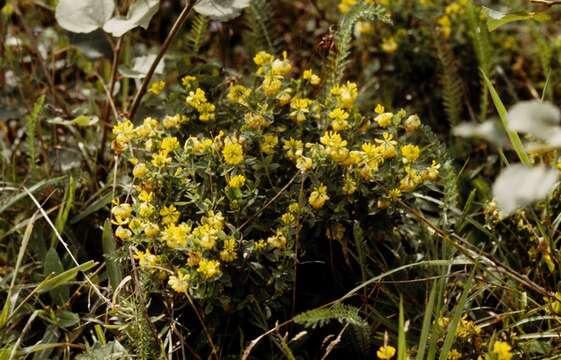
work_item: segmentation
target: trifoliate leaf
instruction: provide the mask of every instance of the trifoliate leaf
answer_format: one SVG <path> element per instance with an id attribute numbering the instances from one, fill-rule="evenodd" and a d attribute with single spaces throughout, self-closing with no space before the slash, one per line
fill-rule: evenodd
<path id="1" fill-rule="evenodd" d="M 126 16 L 116 16 L 108 20 L 103 26 L 103 30 L 111 34 L 115 37 L 119 37 L 136 27 L 140 26 L 145 29 L 147 29 L 152 17 L 158 12 L 160 0 L 138 0 L 131 5 Z"/>
<path id="2" fill-rule="evenodd" d="M 59 0 L 55 12 L 55 17 L 59 25 L 66 30 L 77 33 L 89 33 L 103 26 L 111 17 L 115 9 L 115 5 L 114 0 Z"/>
<path id="3" fill-rule="evenodd" d="M 493 185 L 493 195 L 502 216 L 508 216 L 518 209 L 529 205 L 535 201 L 545 198 L 549 192 L 553 190 L 558 178 L 558 170 L 543 166 L 529 167 L 519 164 L 515 164 L 504 169 L 497 178 Z"/>
<path id="4" fill-rule="evenodd" d="M 215 20 L 226 21 L 236 17 L 240 15 L 242 10 L 250 5 L 250 0 L 201 0 L 194 8 L 194 10 L 202 15 L 207 16 Z"/>

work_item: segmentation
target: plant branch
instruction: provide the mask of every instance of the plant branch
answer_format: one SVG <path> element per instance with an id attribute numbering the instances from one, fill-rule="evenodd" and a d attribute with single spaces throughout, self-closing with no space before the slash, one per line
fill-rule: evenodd
<path id="1" fill-rule="evenodd" d="M 137 111 L 141 101 L 146 92 L 151 79 L 158 65 L 167 51 L 179 30 L 184 24 L 187 18 L 197 1 L 195 0 L 188 0 L 188 2 L 173 25 L 157 55 L 150 67 L 135 97 L 128 113 L 128 118 L 133 119 Z"/>

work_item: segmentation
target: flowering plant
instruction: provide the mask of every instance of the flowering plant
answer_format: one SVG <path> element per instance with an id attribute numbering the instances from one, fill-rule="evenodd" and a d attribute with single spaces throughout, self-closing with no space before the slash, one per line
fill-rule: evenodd
<path id="1" fill-rule="evenodd" d="M 136 258 L 144 273 L 151 277 L 155 288 L 166 288 L 227 309 L 239 306 L 247 293 L 262 294 L 263 300 L 283 294 L 290 287 L 297 261 L 310 246 L 317 247 L 323 236 L 339 242 L 345 235 L 346 229 L 355 225 L 367 227 L 372 216 L 382 213 L 392 216 L 402 216 L 394 204 L 414 199 L 412 191 L 425 189 L 424 184 L 438 182 L 439 174 L 438 144 L 430 143 L 418 116 L 407 114 L 405 110 L 389 113 L 380 103 L 369 111 L 361 111 L 358 105 L 359 89 L 355 83 L 347 82 L 323 90 L 321 78 L 310 69 L 297 76 L 286 54 L 278 59 L 264 51 L 253 57 L 257 68 L 251 87 L 240 83 L 231 84 L 224 94 L 206 89 L 196 76 L 189 75 L 182 78 L 185 103 L 183 111 L 160 119 L 149 117 L 136 126 L 125 118 L 114 127 L 113 149 L 133 166 L 131 185 L 114 203 L 112 214 L 116 237 L 134 248 Z"/>

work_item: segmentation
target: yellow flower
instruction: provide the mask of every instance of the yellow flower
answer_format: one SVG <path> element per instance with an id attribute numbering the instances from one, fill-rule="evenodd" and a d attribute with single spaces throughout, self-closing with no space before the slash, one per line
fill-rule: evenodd
<path id="1" fill-rule="evenodd" d="M 384 113 L 385 109 L 383 105 L 379 104 L 377 104 L 374 111 L 375 111 L 376 114 L 380 114 Z"/>
<path id="2" fill-rule="evenodd" d="M 165 225 L 178 223 L 177 222 L 179 219 L 180 214 L 179 212 L 174 205 L 170 205 L 168 206 L 164 206 L 160 211 L 160 215 L 162 218 L 162 223 Z"/>
<path id="3" fill-rule="evenodd" d="M 462 355 L 458 350 L 454 349 L 452 349 L 448 354 L 447 359 L 450 360 L 460 360 Z"/>
<path id="4" fill-rule="evenodd" d="M 336 132 L 329 131 L 324 133 L 324 134 L 320 139 L 321 144 L 331 147 L 335 147 L 336 148 L 340 147 L 344 147 L 347 145 L 347 141 L 342 139 L 340 135 Z"/>
<path id="5" fill-rule="evenodd" d="M 344 194 L 349 195 L 353 194 L 356 190 L 357 189 L 357 185 L 355 181 L 351 178 L 347 176 L 344 179 L 343 185 L 342 189 Z"/>
<path id="6" fill-rule="evenodd" d="M 195 76 L 187 75 L 181 79 L 181 81 L 182 85 L 186 88 L 188 88 L 192 82 L 196 81 L 197 80 Z"/>
<path id="7" fill-rule="evenodd" d="M 155 211 L 154 207 L 150 204 L 145 202 L 141 202 L 139 206 L 138 214 L 142 217 L 147 218 L 145 217 L 150 217 L 154 212 Z"/>
<path id="8" fill-rule="evenodd" d="M 318 75 L 314 74 L 312 70 L 310 69 L 303 71 L 303 73 L 302 78 L 310 82 L 310 84 L 315 85 L 319 85 L 320 81 L 321 83 L 321 79 Z"/>
<path id="9" fill-rule="evenodd" d="M 173 275 L 169 277 L 168 284 L 174 291 L 180 293 L 184 293 L 187 291 L 188 287 L 188 282 L 190 278 L 190 275 L 182 272 L 178 272 L 177 275 Z"/>
<path id="10" fill-rule="evenodd" d="M 396 52 L 398 48 L 398 44 L 393 36 L 385 38 L 382 42 L 381 47 L 384 52 L 388 54 L 392 54 Z"/>
<path id="11" fill-rule="evenodd" d="M 267 242 L 271 247 L 281 249 L 285 247 L 287 242 L 287 240 L 285 236 L 282 232 L 281 230 L 277 230 L 275 235 L 272 236 L 267 239 Z"/>
<path id="12" fill-rule="evenodd" d="M 498 360 L 509 360 L 511 359 L 513 355 L 511 352 L 512 347 L 506 342 L 498 341 L 494 343 L 492 353 L 498 356 Z"/>
<path id="13" fill-rule="evenodd" d="M 230 102 L 237 103 L 244 105 L 246 105 L 246 99 L 249 95 L 251 92 L 251 90 L 242 85 L 231 85 L 228 93 L 227 98 Z"/>
<path id="14" fill-rule="evenodd" d="M 266 96 L 275 96 L 280 90 L 282 86 L 282 84 L 281 80 L 275 77 L 270 76 L 266 76 L 268 77 L 265 77 L 262 83 L 262 89 Z"/>
<path id="15" fill-rule="evenodd" d="M 410 144 L 401 147 L 401 153 L 403 157 L 403 162 L 407 164 L 407 163 L 411 163 L 416 161 L 418 158 L 420 154 L 420 150 L 418 146 Z"/>
<path id="16" fill-rule="evenodd" d="M 380 347 L 377 351 L 377 355 L 378 359 L 380 359 L 385 360 L 390 359 L 395 356 L 396 352 L 396 349 L 392 346 L 389 345 L 385 345 Z"/>
<path id="17" fill-rule="evenodd" d="M 226 142 L 222 151 L 222 154 L 226 163 L 230 165 L 236 165 L 240 163 L 244 160 L 243 148 L 241 144 L 236 141 L 229 140 L 231 141 Z"/>
<path id="18" fill-rule="evenodd" d="M 224 242 L 224 248 L 220 253 L 220 257 L 222 261 L 224 261 L 229 262 L 234 260 L 237 258 L 236 247 L 236 240 L 233 238 L 227 238 Z"/>
<path id="19" fill-rule="evenodd" d="M 292 64 L 287 59 L 287 55 L 285 51 L 283 54 L 284 55 L 284 59 L 283 60 L 277 59 L 274 60 L 271 65 L 271 71 L 273 75 L 278 76 L 284 76 L 288 74 L 292 71 Z"/>
<path id="20" fill-rule="evenodd" d="M 135 252 L 134 258 L 138 260 L 139 260 L 139 265 L 142 267 L 147 267 L 149 268 L 157 266 L 158 262 L 158 257 L 155 255 L 151 254 L 149 249 L 145 249 L 147 250 L 144 252 L 137 250 Z"/>
<path id="21" fill-rule="evenodd" d="M 262 142 L 260 144 L 260 151 L 267 155 L 274 153 L 274 149 L 278 143 L 278 138 L 276 135 L 270 134 L 266 134 L 268 135 L 264 135 Z"/>
<path id="22" fill-rule="evenodd" d="M 111 212 L 116 219 L 125 220 L 129 219 L 132 213 L 132 207 L 131 205 L 127 203 L 123 203 L 112 208 Z"/>
<path id="23" fill-rule="evenodd" d="M 154 82 L 150 85 L 149 92 L 155 95 L 159 95 L 165 88 L 166 84 L 165 81 L 161 80 L 159 81 Z"/>
<path id="24" fill-rule="evenodd" d="M 289 225 L 295 222 L 296 220 L 296 219 L 293 213 L 287 212 L 288 213 L 284 213 L 281 217 L 281 220 L 284 224 Z"/>
<path id="25" fill-rule="evenodd" d="M 341 13 L 344 14 L 348 13 L 351 8 L 357 3 L 357 0 L 341 0 L 341 1 L 339 4 L 338 8 Z"/>
<path id="26" fill-rule="evenodd" d="M 253 59 L 254 63 L 259 66 L 267 65 L 273 62 L 274 58 L 274 56 L 264 51 L 261 51 L 255 55 Z"/>
<path id="27" fill-rule="evenodd" d="M 160 149 L 164 151 L 171 152 L 175 150 L 180 147 L 178 139 L 175 137 L 165 137 L 161 142 Z"/>
<path id="28" fill-rule="evenodd" d="M 214 260 L 201 259 L 199 263 L 199 265 L 197 269 L 197 272 L 201 273 L 206 279 L 210 279 L 219 276 L 221 273 L 220 267 L 220 263 L 218 261 Z"/>
<path id="29" fill-rule="evenodd" d="M 393 139 L 393 135 L 387 132 L 386 131 L 383 135 L 383 140 L 381 139 L 375 139 L 375 142 L 379 144 L 380 150 L 380 152 L 384 159 L 389 159 L 394 157 L 398 154 L 397 153 L 395 146 L 398 143 L 394 140 Z"/>
<path id="30" fill-rule="evenodd" d="M 332 121 L 331 124 L 332 128 L 336 131 L 340 131 L 344 130 L 348 128 L 348 123 L 347 119 L 349 118 L 349 113 L 348 113 L 344 110 L 340 108 L 336 108 L 329 113 L 328 116 Z"/>
<path id="31" fill-rule="evenodd" d="M 374 33 L 374 26 L 372 22 L 370 21 L 357 21 L 354 28 L 354 33 L 357 38 L 362 36 L 363 35 L 370 34 Z"/>
<path id="32" fill-rule="evenodd" d="M 418 129 L 421 125 L 421 122 L 419 116 L 415 115 L 411 115 L 404 121 L 403 125 L 407 133 L 411 133 Z"/>
<path id="33" fill-rule="evenodd" d="M 139 193 L 138 198 L 139 200 L 145 202 L 151 202 L 153 198 L 153 193 L 150 191 L 143 190 Z"/>
<path id="34" fill-rule="evenodd" d="M 159 226 L 157 224 L 149 223 L 151 224 L 147 224 L 144 228 L 144 232 L 148 237 L 153 238 L 157 236 L 159 234 L 160 230 Z"/>
<path id="35" fill-rule="evenodd" d="M 323 184 L 322 183 L 317 187 L 316 187 L 312 193 L 310 195 L 308 201 L 311 206 L 316 209 L 318 209 L 324 206 L 325 202 L 330 199 L 330 198 L 327 193 L 327 187 Z"/>
<path id="36" fill-rule="evenodd" d="M 268 122 L 266 120 L 262 115 L 250 112 L 249 112 L 244 115 L 245 124 L 250 128 L 255 129 L 260 129 L 268 126 Z"/>
<path id="37" fill-rule="evenodd" d="M 203 104 L 206 104 L 208 100 L 207 100 L 205 92 L 200 88 L 198 88 L 194 91 L 190 91 L 187 97 L 186 98 L 186 103 L 199 111 L 199 110 Z"/>
<path id="38" fill-rule="evenodd" d="M 166 129 L 177 128 L 182 124 L 182 123 L 187 121 L 187 118 L 178 114 L 174 116 L 167 116 L 163 119 L 162 124 Z"/>
<path id="39" fill-rule="evenodd" d="M 440 32 L 444 38 L 444 39 L 448 39 L 450 37 L 451 31 L 451 25 L 450 18 L 446 15 L 444 15 L 437 19 L 437 23 L 439 27 L 440 31 Z"/>
<path id="40" fill-rule="evenodd" d="M 120 226 L 115 230 L 115 236 L 120 239 L 122 240 L 126 240 L 132 237 L 132 232 L 128 229 L 127 229 Z"/>
<path id="41" fill-rule="evenodd" d="M 293 138 L 289 138 L 288 140 L 283 140 L 283 150 L 285 150 L 288 158 L 293 161 L 297 160 L 298 158 L 299 157 L 303 155 L 303 143 L 301 140 L 297 140 Z"/>
<path id="42" fill-rule="evenodd" d="M 152 159 L 151 161 L 152 165 L 158 168 L 162 168 L 168 164 L 171 163 L 172 159 L 168 156 L 168 152 L 164 151 L 160 151 L 159 153 L 152 154 Z"/>
<path id="43" fill-rule="evenodd" d="M 376 116 L 374 120 L 375 120 L 378 125 L 383 128 L 386 128 L 391 125 L 393 117 L 393 114 L 389 112 L 385 112 L 387 113 L 382 113 Z"/>
<path id="44" fill-rule="evenodd" d="M 309 99 L 305 98 L 300 98 L 294 97 L 290 103 L 291 113 L 289 114 L 290 118 L 294 120 L 298 123 L 302 123 L 306 120 L 306 116 L 310 111 L 310 106 L 313 101 Z"/>
<path id="45" fill-rule="evenodd" d="M 162 239 L 166 242 L 167 246 L 173 249 L 186 248 L 188 236 L 191 232 L 191 226 L 185 223 L 183 223 L 176 225 L 172 223 L 162 231 Z"/>
<path id="46" fill-rule="evenodd" d="M 232 188 L 238 188 L 242 187 L 245 183 L 246 179 L 245 176 L 241 175 L 237 175 L 233 177 L 228 181 L 228 186 L 230 186 Z"/>
<path id="47" fill-rule="evenodd" d="M 440 164 L 434 160 L 433 160 L 431 166 L 424 171 L 423 170 L 422 176 L 424 180 L 433 181 L 437 179 L 439 175 Z"/>
<path id="48" fill-rule="evenodd" d="M 344 108 L 346 109 L 351 108 L 358 95 L 358 89 L 357 84 L 349 81 L 343 85 L 338 85 L 334 86 L 331 90 L 331 95 L 335 96 L 338 103 L 338 107 Z"/>
<path id="49" fill-rule="evenodd" d="M 137 163 L 134 167 L 132 172 L 134 177 L 139 179 L 144 177 L 147 174 L 148 170 L 148 169 L 145 163 Z"/>
<path id="50" fill-rule="evenodd" d="M 296 166 L 300 171 L 305 172 L 309 170 L 313 167 L 313 161 L 311 158 L 303 156 L 302 156 L 297 159 Z"/>

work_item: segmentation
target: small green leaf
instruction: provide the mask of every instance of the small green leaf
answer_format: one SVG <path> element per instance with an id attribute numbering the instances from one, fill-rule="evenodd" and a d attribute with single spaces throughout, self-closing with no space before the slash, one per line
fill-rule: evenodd
<path id="1" fill-rule="evenodd" d="M 79 323 L 80 321 L 80 317 L 78 314 L 68 311 L 63 311 L 59 313 L 58 312 L 57 317 L 58 325 L 62 328 L 69 328 Z"/>
<path id="2" fill-rule="evenodd" d="M 159 8 L 160 0 L 138 0 L 131 5 L 125 17 L 121 16 L 116 16 L 108 20 L 103 26 L 103 30 L 111 34 L 115 37 L 120 37 L 129 31 L 139 26 L 145 29 L 147 29 L 152 18 L 157 12 Z"/>
<path id="3" fill-rule="evenodd" d="M 111 17 L 115 9 L 115 5 L 114 0 L 59 0 L 55 12 L 55 16 L 58 23 L 62 28 L 75 33 L 89 33 L 103 26 Z"/>
<path id="4" fill-rule="evenodd" d="M 103 252 L 106 259 L 106 266 L 108 278 L 112 289 L 116 289 L 122 279 L 122 270 L 120 264 L 112 258 L 114 256 L 116 249 L 116 244 L 113 235 L 111 223 L 109 219 L 107 219 L 104 224 L 103 230 L 102 241 Z"/>
<path id="5" fill-rule="evenodd" d="M 482 12 L 487 18 L 487 26 L 489 31 L 493 31 L 497 29 L 502 26 L 512 22 L 519 21 L 532 20 L 540 22 L 548 21 L 551 18 L 546 13 L 542 12 L 516 12 L 508 13 L 499 11 L 485 7 L 482 7 Z"/>
<path id="6" fill-rule="evenodd" d="M 57 275 L 53 277 L 48 278 L 44 280 L 38 285 L 36 289 L 38 293 L 43 293 L 48 292 L 61 286 L 65 285 L 74 280 L 78 272 L 83 272 L 87 271 L 97 265 L 96 261 L 91 260 Z"/>
<path id="7" fill-rule="evenodd" d="M 55 249 L 56 248 L 51 247 L 46 254 L 43 263 L 43 268 L 45 276 L 48 276 L 52 274 L 58 275 L 64 272 L 64 268 L 61 261 L 59 256 Z M 70 294 L 70 290 L 67 286 L 63 286 L 62 284 L 57 287 L 50 290 L 50 295 L 54 303 L 58 305 L 63 305 L 65 301 L 69 298 Z"/>

